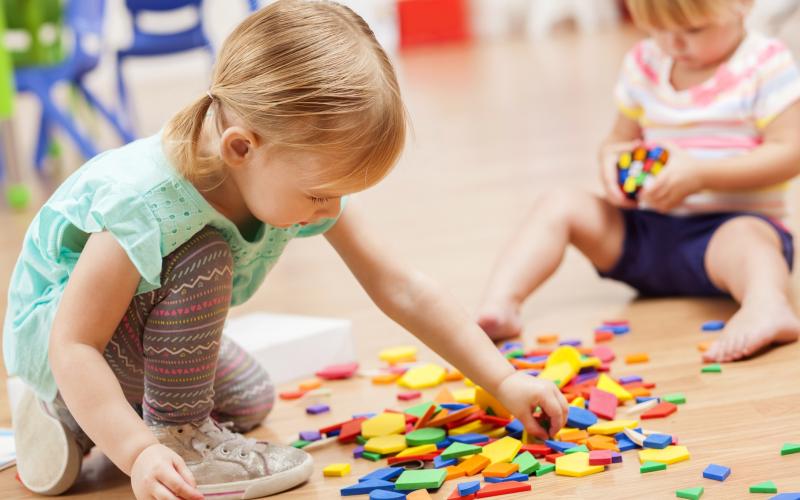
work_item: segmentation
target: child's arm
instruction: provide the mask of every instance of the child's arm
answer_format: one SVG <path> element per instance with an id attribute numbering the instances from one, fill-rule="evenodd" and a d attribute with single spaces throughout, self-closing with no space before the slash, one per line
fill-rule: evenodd
<path id="1" fill-rule="evenodd" d="M 540 380 L 516 371 L 462 308 L 425 275 L 406 266 L 390 256 L 384 247 L 378 244 L 365 229 L 365 224 L 351 201 L 335 225 L 325 235 L 374 302 L 391 318 L 418 337 L 433 350 L 452 363 L 468 377 L 494 395 L 519 419 L 530 433 L 545 438 L 547 434 L 532 417 L 533 408 L 539 405 L 551 420 L 550 433 L 553 434 L 565 424 L 567 409 L 566 402 L 553 382 Z"/>
<path id="2" fill-rule="evenodd" d="M 762 144 L 748 153 L 727 158 L 715 159 L 695 159 L 668 144 L 664 145 L 670 150 L 670 158 L 666 167 L 651 185 L 642 191 L 642 200 L 656 210 L 667 211 L 681 203 L 685 197 L 695 192 L 705 189 L 728 191 L 765 188 L 791 179 L 800 173 L 800 100 L 792 105 L 774 119 L 764 130 Z"/>
<path id="3" fill-rule="evenodd" d="M 619 187 L 617 177 L 617 163 L 619 155 L 624 152 L 633 150 L 642 139 L 642 132 L 638 122 L 618 112 L 612 129 L 607 137 L 600 145 L 598 159 L 600 166 L 601 179 L 607 199 L 616 206 L 627 208 L 635 208 L 636 202 L 625 197 Z"/>
<path id="4" fill-rule="evenodd" d="M 61 394 L 69 409 L 81 427 L 116 466 L 131 476 L 134 490 L 138 497 L 167 497 L 164 485 L 175 494 L 188 498 L 203 498 L 196 490 L 190 473 L 178 455 L 163 447 L 128 403 L 114 374 L 104 358 L 103 352 L 134 296 L 140 277 L 138 272 L 122 248 L 110 234 L 105 232 L 91 235 L 68 282 L 57 311 L 49 344 L 50 365 Z"/>

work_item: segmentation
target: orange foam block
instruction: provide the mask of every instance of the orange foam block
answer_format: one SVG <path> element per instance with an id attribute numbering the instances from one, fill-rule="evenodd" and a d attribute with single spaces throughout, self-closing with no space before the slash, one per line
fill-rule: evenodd
<path id="1" fill-rule="evenodd" d="M 559 338 L 559 334 L 542 334 L 537 336 L 537 342 L 541 344 L 549 344 L 557 342 Z"/>
<path id="2" fill-rule="evenodd" d="M 322 383 L 321 379 L 311 379 L 303 381 L 298 384 L 298 388 L 303 391 L 310 391 L 317 388 L 321 387 Z"/>
<path id="3" fill-rule="evenodd" d="M 463 470 L 466 474 L 468 476 L 476 475 L 485 469 L 490 463 L 490 459 L 480 454 L 476 454 L 466 460 L 457 466 Z"/>
<path id="4" fill-rule="evenodd" d="M 515 463 L 496 463 L 490 465 L 483 470 L 483 477 L 504 478 L 518 471 L 519 465 Z"/>
<path id="5" fill-rule="evenodd" d="M 630 354 L 625 357 L 625 363 L 630 364 L 648 362 L 649 360 L 649 355 L 646 353 L 633 353 L 635 354 Z"/>

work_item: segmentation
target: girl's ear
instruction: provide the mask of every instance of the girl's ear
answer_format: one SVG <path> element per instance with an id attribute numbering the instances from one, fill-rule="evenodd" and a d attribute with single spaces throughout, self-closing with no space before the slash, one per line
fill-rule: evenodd
<path id="1" fill-rule="evenodd" d="M 219 145 L 221 158 L 226 164 L 232 167 L 236 167 L 241 165 L 252 156 L 254 148 L 258 145 L 256 136 L 250 131 L 242 127 L 236 126 L 225 128 L 221 136 Z"/>

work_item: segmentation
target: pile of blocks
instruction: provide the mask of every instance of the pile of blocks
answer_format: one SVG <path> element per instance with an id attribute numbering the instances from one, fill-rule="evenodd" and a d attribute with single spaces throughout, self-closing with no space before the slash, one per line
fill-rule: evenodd
<path id="1" fill-rule="evenodd" d="M 622 466 L 624 452 L 636 451 L 641 474 L 662 470 L 690 458 L 689 450 L 674 436 L 643 427 L 639 424 L 673 416 L 687 399 L 681 393 L 653 396 L 654 384 L 634 375 L 612 378 L 609 365 L 615 358 L 614 352 L 603 344 L 584 349 L 579 341 L 563 340 L 555 348 L 541 347 L 526 351 L 520 343 L 505 343 L 500 350 L 516 369 L 556 383 L 570 404 L 567 425 L 551 439 L 542 442 L 529 439 L 520 422 L 490 394 L 458 373 L 433 364 L 401 365 L 416 362 L 416 349 L 412 347 L 393 348 L 382 352 L 380 358 L 391 365 L 378 373 L 367 373 L 375 384 L 395 383 L 420 395 L 418 389 L 435 387 L 447 380 L 464 380 L 465 388 L 457 390 L 441 389 L 433 400 L 417 404 L 402 411 L 387 409 L 381 412 L 353 415 L 351 419 L 302 433 L 292 445 L 302 448 L 333 441 L 354 447 L 352 457 L 376 462 L 386 460 L 386 465 L 358 479 L 357 483 L 340 489 L 341 496 L 368 495 L 370 499 L 430 499 L 429 491 L 437 491 L 448 482 L 460 480 L 449 492 L 448 499 L 484 498 L 531 490 L 530 477 L 552 473 L 563 476 L 582 477 Z M 630 330 L 625 322 L 607 322 L 594 333 L 625 334 Z M 325 476 L 342 477 L 350 474 L 350 463 L 329 464 L 323 471 Z M 678 498 L 701 498 L 703 487 L 675 491 Z M 719 480 L 724 480 L 724 466 L 707 470 Z M 557 343 L 557 335 L 539 336 L 539 343 Z M 754 485 L 755 491 L 771 492 L 769 483 Z M 537 408 L 534 415 L 546 429 L 548 424 Z M 786 444 L 786 454 L 795 452 L 792 444 Z"/>

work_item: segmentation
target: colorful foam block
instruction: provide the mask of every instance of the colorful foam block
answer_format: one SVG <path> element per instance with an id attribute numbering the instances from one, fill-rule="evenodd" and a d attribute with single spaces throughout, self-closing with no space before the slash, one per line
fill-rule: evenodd
<path id="1" fill-rule="evenodd" d="M 595 466 L 596 465 L 610 465 L 613 461 L 612 452 L 608 450 L 593 450 L 589 452 L 589 465 Z"/>
<path id="2" fill-rule="evenodd" d="M 722 368 L 720 364 L 711 364 L 707 365 L 704 365 L 701 369 L 701 373 L 720 373 L 722 372 Z"/>
<path id="3" fill-rule="evenodd" d="M 664 434 L 652 434 L 647 436 L 642 445 L 646 448 L 663 449 L 672 444 L 672 436 Z"/>
<path id="4" fill-rule="evenodd" d="M 504 478 L 513 474 L 519 470 L 519 465 L 514 463 L 507 463 L 499 462 L 490 465 L 483 470 L 483 476 L 486 478 Z"/>
<path id="5" fill-rule="evenodd" d="M 306 408 L 306 413 L 313 415 L 329 412 L 331 408 L 327 405 L 321 404 L 313 405 Z"/>
<path id="6" fill-rule="evenodd" d="M 618 400 L 624 402 L 633 399 L 633 396 L 628 391 L 606 374 L 602 373 L 599 378 L 596 387 L 601 390 L 614 394 Z"/>
<path id="7" fill-rule="evenodd" d="M 749 487 L 749 493 L 771 493 L 773 494 L 778 492 L 777 487 L 773 481 L 767 481 Z"/>
<path id="8" fill-rule="evenodd" d="M 517 472 L 505 477 L 485 477 L 485 483 L 497 483 L 515 481 L 522 482 L 527 481 L 531 478 L 527 475 Z"/>
<path id="9" fill-rule="evenodd" d="M 702 473 L 704 478 L 712 479 L 718 481 L 724 481 L 729 476 L 731 472 L 730 468 L 723 466 L 715 464 L 709 464 Z"/>
<path id="10" fill-rule="evenodd" d="M 389 490 L 393 490 L 395 485 L 391 482 L 377 479 L 372 479 L 342 488 L 340 491 L 341 496 L 363 495 L 367 494 L 376 489 Z"/>
<path id="11" fill-rule="evenodd" d="M 435 387 L 443 382 L 446 374 L 445 368 L 431 363 L 426 365 L 416 366 L 410 369 L 399 379 L 397 383 L 402 386 L 411 389 L 418 389 L 431 387 Z"/>
<path id="12" fill-rule="evenodd" d="M 680 498 L 692 500 L 699 500 L 703 494 L 705 488 L 701 487 L 693 487 L 695 488 L 690 488 L 678 490 L 675 492 L 677 498 Z"/>
<path id="13" fill-rule="evenodd" d="M 597 417 L 593 412 L 574 406 L 570 406 L 568 410 L 567 426 L 581 429 L 585 429 L 597 423 Z"/>
<path id="14" fill-rule="evenodd" d="M 534 457 L 530 452 L 526 451 L 525 452 L 518 454 L 514 459 L 512 463 L 518 464 L 518 469 L 520 473 L 529 475 L 534 473 L 540 466 L 540 464 Z"/>
<path id="15" fill-rule="evenodd" d="M 612 393 L 596 388 L 591 389 L 588 409 L 597 416 L 609 420 L 614 420 L 618 404 L 617 396 Z"/>
<path id="16" fill-rule="evenodd" d="M 418 456 L 429 454 L 437 451 L 437 448 L 435 444 L 427 444 L 423 445 L 417 446 L 405 449 L 396 454 L 395 457 L 399 457 Z M 377 437 L 372 439 L 378 439 Z"/>
<path id="17" fill-rule="evenodd" d="M 579 452 L 562 456 L 557 458 L 555 464 L 555 473 L 559 475 L 575 477 L 580 477 L 601 472 L 605 469 L 602 465 L 589 465 L 589 454 L 584 452 Z"/>
<path id="18" fill-rule="evenodd" d="M 626 363 L 629 364 L 641 363 L 649 361 L 649 355 L 646 353 L 634 353 L 632 354 L 626 355 L 625 360 Z"/>
<path id="19" fill-rule="evenodd" d="M 626 428 L 635 428 L 638 424 L 638 420 L 613 420 L 606 422 L 598 423 L 592 426 L 587 429 L 590 434 L 612 435 L 621 432 Z"/>
<path id="20" fill-rule="evenodd" d="M 445 469 L 425 469 L 421 470 L 406 470 L 400 475 L 395 483 L 395 489 L 400 490 L 435 489 L 441 487 L 447 475 Z"/>
<path id="21" fill-rule="evenodd" d="M 482 451 L 482 447 L 464 443 L 454 442 L 443 451 L 440 456 L 444 459 L 455 458 L 465 456 L 473 455 Z"/>
<path id="22" fill-rule="evenodd" d="M 640 473 L 646 473 L 663 470 L 666 470 L 667 466 L 665 463 L 647 461 L 640 466 Z"/>
<path id="23" fill-rule="evenodd" d="M 458 484 L 457 488 L 459 493 L 459 495 L 463 496 L 470 495 L 477 492 L 480 488 L 480 481 L 469 481 Z"/>
<path id="24" fill-rule="evenodd" d="M 359 478 L 359 482 L 377 479 L 385 481 L 389 481 L 396 478 L 402 473 L 404 469 L 400 467 L 385 467 L 373 471 L 366 475 Z"/>
<path id="25" fill-rule="evenodd" d="M 413 491 L 407 495 L 406 500 L 432 500 L 430 494 L 424 488 L 419 490 Z"/>
<path id="26" fill-rule="evenodd" d="M 521 446 L 521 442 L 519 440 L 509 437 L 505 437 L 483 447 L 481 454 L 490 460 L 490 464 L 501 462 L 505 462 L 510 463 L 517 454 Z"/>
<path id="27" fill-rule="evenodd" d="M 366 438 L 370 438 L 375 437 L 393 434 L 400 434 L 406 431 L 406 420 L 403 414 L 399 413 L 392 413 L 386 412 L 366 420 L 361 423 L 361 435 Z"/>
<path id="28" fill-rule="evenodd" d="M 787 455 L 791 454 L 800 453 L 800 443 L 784 443 L 781 449 L 781 455 Z"/>
<path id="29" fill-rule="evenodd" d="M 446 434 L 445 430 L 438 428 L 422 428 L 406 434 L 406 440 L 410 446 L 417 446 L 427 444 L 434 444 L 446 439 Z"/>
<path id="30" fill-rule="evenodd" d="M 475 398 L 475 404 L 489 413 L 501 418 L 510 418 L 511 414 L 497 399 L 481 387 L 476 387 Z"/>
<path id="31" fill-rule="evenodd" d="M 701 327 L 702 331 L 717 331 L 722 330 L 725 326 L 725 322 L 720 320 L 714 320 L 708 321 L 703 323 Z"/>
<path id="32" fill-rule="evenodd" d="M 359 365 L 356 361 L 352 363 L 330 365 L 315 373 L 317 377 L 328 380 L 346 379 L 352 377 L 358 369 Z"/>
<path id="33" fill-rule="evenodd" d="M 670 402 L 677 405 L 680 404 L 685 404 L 686 400 L 685 396 L 681 393 L 671 393 L 673 394 L 668 394 L 661 397 L 662 401 Z"/>
<path id="34" fill-rule="evenodd" d="M 400 492 L 384 490 L 377 489 L 373 490 L 369 493 L 369 500 L 406 500 L 406 494 Z"/>
<path id="35" fill-rule="evenodd" d="M 530 484 L 521 482 L 509 481 L 511 482 L 506 482 L 487 484 L 476 493 L 476 498 L 485 498 L 520 492 L 529 491 L 532 489 Z"/>
<path id="36" fill-rule="evenodd" d="M 408 391 L 406 392 L 398 393 L 397 395 L 397 399 L 400 400 L 405 401 L 409 401 L 421 397 L 422 392 L 418 391 Z"/>
<path id="37" fill-rule="evenodd" d="M 640 416 L 641 419 L 645 419 L 664 418 L 668 416 L 677 411 L 678 408 L 676 404 L 668 401 L 664 401 L 655 405 Z"/>
<path id="38" fill-rule="evenodd" d="M 411 362 L 416 361 L 417 348 L 413 346 L 401 346 L 382 350 L 379 354 L 379 359 L 388 363 L 393 364 L 403 362 Z"/>
<path id="39" fill-rule="evenodd" d="M 638 452 L 640 462 L 656 462 L 668 464 L 672 464 L 689 459 L 690 455 L 687 448 L 684 446 L 677 446 L 673 445 L 660 450 L 656 449 L 645 449 Z"/>
<path id="40" fill-rule="evenodd" d="M 349 474 L 352 466 L 348 463 L 337 463 L 335 464 L 331 464 L 323 468 L 323 475 L 327 477 L 341 477 L 345 476 Z"/>
<path id="41" fill-rule="evenodd" d="M 479 473 L 486 468 L 490 464 L 490 460 L 486 457 L 480 454 L 477 454 L 471 457 L 470 457 L 459 465 L 458 467 L 465 472 L 466 475 L 470 476 L 475 475 Z"/>

